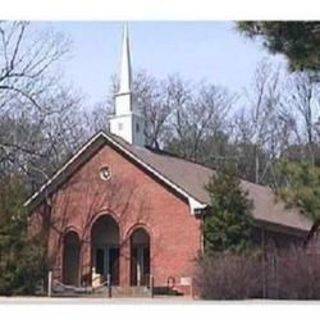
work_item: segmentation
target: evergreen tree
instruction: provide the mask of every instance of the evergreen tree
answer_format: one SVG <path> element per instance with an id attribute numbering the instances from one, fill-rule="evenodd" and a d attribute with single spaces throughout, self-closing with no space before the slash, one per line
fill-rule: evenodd
<path id="1" fill-rule="evenodd" d="M 296 162 L 282 161 L 279 166 L 280 179 L 281 181 L 277 191 L 278 195 L 286 202 L 289 207 L 298 207 L 301 213 L 308 217 L 313 223 L 313 225 L 306 239 L 306 244 L 311 239 L 320 226 L 320 168 L 313 165 L 307 162 Z"/>
<path id="2" fill-rule="evenodd" d="M 238 22 L 238 29 L 251 38 L 262 37 L 264 41 L 263 44 L 272 53 L 279 53 L 283 54 L 288 58 L 291 69 L 295 71 L 308 70 L 320 71 L 320 23 L 311 21 L 305 22 L 299 21 L 289 21 L 285 22 L 281 21 L 247 21 L 245 22 Z"/>
<path id="3" fill-rule="evenodd" d="M 230 166 L 218 171 L 211 179 L 206 188 L 210 195 L 211 201 L 211 208 L 210 213 L 206 216 L 204 225 L 205 243 L 206 251 L 233 251 L 237 252 L 245 250 L 250 246 L 251 242 L 252 222 L 251 211 L 253 207 L 252 201 L 248 199 L 248 192 L 241 187 L 241 181 L 238 177 L 235 168 Z"/>
<path id="4" fill-rule="evenodd" d="M 41 239 L 31 238 L 28 232 L 28 216 L 23 207 L 23 202 L 26 197 L 25 189 L 24 185 L 19 177 L 9 177 L 1 181 L 0 190 L 0 295 L 25 294 L 30 294 L 34 293 L 39 282 L 46 273 L 45 269 L 44 248 L 41 243 Z"/>

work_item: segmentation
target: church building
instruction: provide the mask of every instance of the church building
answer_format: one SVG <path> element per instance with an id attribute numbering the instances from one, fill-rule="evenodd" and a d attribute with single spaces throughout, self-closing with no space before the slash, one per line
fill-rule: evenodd
<path id="1" fill-rule="evenodd" d="M 48 256 L 53 274 L 53 280 L 64 285 L 98 287 L 109 280 L 113 288 L 149 288 L 152 280 L 154 288 L 160 290 L 165 288 L 186 294 L 190 293 L 197 259 L 204 249 L 203 225 L 204 217 L 210 208 L 210 198 L 204 187 L 215 172 L 209 168 L 150 148 L 145 146 L 145 120 L 132 96 L 132 75 L 128 31 L 126 27 L 123 36 L 119 89 L 115 99 L 115 113 L 109 120 L 110 132 L 100 132 L 95 135 L 77 152 L 35 193 L 27 200 L 26 205 L 31 212 L 31 229 L 45 231 L 48 247 Z M 281 201 L 277 201 L 271 189 L 246 181 L 242 181 L 242 187 L 249 191 L 249 196 L 254 202 L 253 217 L 255 222 L 257 242 L 264 243 L 270 239 L 276 243 L 285 243 L 291 239 L 302 239 L 311 227 L 311 222 L 297 211 L 293 209 L 287 210 Z"/>

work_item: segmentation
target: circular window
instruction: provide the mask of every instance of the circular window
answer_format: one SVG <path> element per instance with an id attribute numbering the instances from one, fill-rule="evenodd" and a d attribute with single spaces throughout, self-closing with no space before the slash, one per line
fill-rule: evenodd
<path id="1" fill-rule="evenodd" d="M 100 178 L 103 180 L 108 180 L 110 177 L 111 176 L 109 167 L 106 166 L 106 167 L 101 168 L 100 171 Z"/>

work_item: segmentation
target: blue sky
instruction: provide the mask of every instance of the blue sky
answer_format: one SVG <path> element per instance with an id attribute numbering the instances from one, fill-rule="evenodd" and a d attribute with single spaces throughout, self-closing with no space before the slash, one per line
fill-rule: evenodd
<path id="1" fill-rule="evenodd" d="M 235 24 L 231 22 L 129 22 L 129 28 L 133 67 L 136 70 L 144 69 L 155 76 L 161 78 L 165 77 L 169 74 L 177 73 L 189 80 L 198 81 L 205 79 L 210 82 L 225 86 L 238 93 L 250 84 L 254 70 L 258 62 L 265 58 L 270 58 L 276 63 L 282 63 L 283 59 L 278 56 L 272 56 L 256 42 L 246 39 L 235 30 Z M 65 33 L 73 42 L 72 56 L 64 63 L 64 72 L 66 79 L 72 83 L 86 97 L 88 107 L 100 102 L 105 98 L 109 87 L 111 75 L 117 72 L 119 64 L 122 30 L 123 23 L 119 22 L 58 22 L 46 23 L 34 23 L 39 28 L 50 27 L 57 31 Z"/>

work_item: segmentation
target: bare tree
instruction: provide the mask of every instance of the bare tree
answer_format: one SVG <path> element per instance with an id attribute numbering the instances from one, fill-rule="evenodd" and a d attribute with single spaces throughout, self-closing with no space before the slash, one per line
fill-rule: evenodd
<path id="1" fill-rule="evenodd" d="M 215 138 L 225 129 L 229 112 L 236 98 L 223 88 L 203 82 L 194 86 L 176 76 L 169 78 L 168 87 L 169 88 L 170 106 L 173 112 L 169 119 L 169 136 L 166 143 L 168 149 L 188 159 L 201 162 L 208 162 L 214 155 L 208 149 L 210 144 L 211 148 Z"/>
<path id="2" fill-rule="evenodd" d="M 287 132 L 289 119 L 285 117 L 281 107 L 282 99 L 282 85 L 283 77 L 279 68 L 275 68 L 267 61 L 262 61 L 257 67 L 254 76 L 253 89 L 247 92 L 247 96 L 246 107 L 242 108 L 240 112 L 236 113 L 234 120 L 235 130 L 234 143 L 240 147 L 240 153 L 248 167 L 251 162 L 251 167 L 254 171 L 248 173 L 247 178 L 258 183 L 263 183 L 268 170 L 272 167 L 273 161 L 279 157 L 282 146 L 287 142 L 283 141 L 289 137 Z"/>
<path id="3" fill-rule="evenodd" d="M 69 52 L 70 41 L 60 34 L 48 30 L 41 32 L 35 29 L 31 23 L 25 22 L 0 22 L 0 29 L 0 168 L 0 176 L 13 172 L 22 172 L 31 179 L 31 184 L 35 187 L 63 162 L 87 137 L 81 124 L 82 120 L 81 99 L 79 95 L 61 81 L 61 75 L 57 71 L 57 64 Z"/>
<path id="4" fill-rule="evenodd" d="M 11 108 L 13 103 L 18 103 L 22 105 L 26 103 L 31 104 L 34 108 L 46 110 L 46 107 L 41 99 L 43 92 L 48 86 L 52 86 L 56 79 L 48 74 L 50 67 L 69 51 L 69 43 L 67 39 L 58 34 L 50 33 L 38 33 L 34 31 L 28 22 L 0 22 L 0 110 L 3 112 Z"/>
<path id="5" fill-rule="evenodd" d="M 319 117 L 319 87 L 318 83 L 313 81 L 313 74 L 304 72 L 306 73 L 298 73 L 293 75 L 289 80 L 288 89 L 289 87 L 289 93 L 287 99 L 287 104 L 292 108 L 295 115 L 296 123 L 296 133 L 297 141 L 301 148 L 306 150 L 306 154 L 301 155 L 308 158 L 314 165 L 315 159 L 315 151 L 318 136 L 317 131 L 317 124 Z M 306 148 L 303 147 L 305 144 Z"/>
<path id="6" fill-rule="evenodd" d="M 167 121 L 172 111 L 170 104 L 170 100 L 168 92 L 168 87 L 166 81 L 157 80 L 156 78 L 148 74 L 144 71 L 138 72 L 133 83 L 134 100 L 141 109 L 146 119 L 146 123 L 145 134 L 147 138 L 147 144 L 159 150 L 160 146 L 163 142 L 164 137 L 167 130 Z"/>

